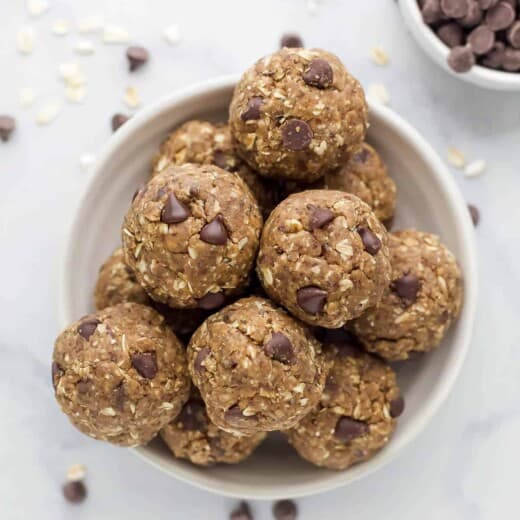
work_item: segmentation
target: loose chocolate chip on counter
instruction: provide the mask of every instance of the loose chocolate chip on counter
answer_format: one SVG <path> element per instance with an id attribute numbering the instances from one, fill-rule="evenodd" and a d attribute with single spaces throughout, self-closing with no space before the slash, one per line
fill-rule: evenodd
<path id="1" fill-rule="evenodd" d="M 309 217 L 309 229 L 313 230 L 321 228 L 332 221 L 335 217 L 335 215 L 330 209 L 326 208 L 315 208 Z"/>
<path id="2" fill-rule="evenodd" d="M 504 59 L 505 50 L 505 46 L 503 42 L 497 41 L 494 45 L 492 49 L 482 58 L 482 65 L 494 69 L 501 69 Z"/>
<path id="3" fill-rule="evenodd" d="M 223 218 L 221 215 L 217 215 L 216 217 L 202 228 L 199 234 L 201 240 L 209 244 L 216 245 L 225 245 L 228 239 L 228 233 L 226 228 L 223 222 Z"/>
<path id="4" fill-rule="evenodd" d="M 440 5 L 440 0 L 426 0 L 423 5 L 421 11 L 422 16 L 423 20 L 426 24 L 435 24 L 441 20 L 442 20 L 444 16 L 441 10 Z"/>
<path id="5" fill-rule="evenodd" d="M 297 302 L 300 308 L 301 308 L 306 312 L 310 314 L 319 314 L 323 309 L 327 299 L 327 292 L 315 286 L 308 286 L 302 288 L 297 291 Z"/>
<path id="6" fill-rule="evenodd" d="M 440 0 L 440 7 L 443 14 L 451 18 L 462 18 L 466 16 L 469 11 L 469 0 Z"/>
<path id="7" fill-rule="evenodd" d="M 16 126 L 16 122 L 14 118 L 10 116 L 6 115 L 0 115 L 0 138 L 3 142 L 7 142 L 10 138 Z"/>
<path id="8" fill-rule="evenodd" d="M 253 520 L 253 518 L 249 504 L 245 502 L 241 502 L 238 507 L 231 512 L 230 516 L 230 520 Z"/>
<path id="9" fill-rule="evenodd" d="M 507 39 L 510 44 L 513 48 L 519 48 L 520 50 L 520 20 L 518 20 L 512 24 L 509 28 L 507 32 Z"/>
<path id="10" fill-rule="evenodd" d="M 225 296 L 221 292 L 217 293 L 208 293 L 196 301 L 199 309 L 212 310 L 217 308 L 223 305 L 225 301 Z"/>
<path id="11" fill-rule="evenodd" d="M 306 122 L 295 118 L 287 121 L 282 127 L 282 139 L 283 145 L 286 149 L 294 151 L 299 151 L 308 147 L 312 140 L 313 136 L 312 130 Z"/>
<path id="12" fill-rule="evenodd" d="M 291 500 L 281 500 L 276 502 L 273 507 L 273 515 L 276 520 L 296 520 L 298 513 L 298 509 L 295 503 Z"/>
<path id="13" fill-rule="evenodd" d="M 506 29 L 512 25 L 515 19 L 515 10 L 513 6 L 507 2 L 501 0 L 499 3 L 487 11 L 485 17 L 485 21 L 488 27 L 493 31 L 498 31 Z"/>
<path id="14" fill-rule="evenodd" d="M 451 48 L 458 46 L 463 44 L 464 40 L 464 32 L 460 25 L 454 22 L 450 22 L 441 26 L 437 29 L 436 33 L 439 39 L 446 45 Z"/>
<path id="15" fill-rule="evenodd" d="M 204 363 L 206 359 L 211 353 L 211 351 L 209 347 L 203 347 L 197 354 L 195 358 L 194 364 L 194 368 L 196 373 L 201 373 L 204 369 L 205 371 L 205 367 Z"/>
<path id="16" fill-rule="evenodd" d="M 113 132 L 114 132 L 120 128 L 123 124 L 127 122 L 130 118 L 129 116 L 120 113 L 116 113 L 112 118 L 111 121 L 111 125 Z"/>
<path id="17" fill-rule="evenodd" d="M 289 339 L 282 333 L 278 332 L 274 332 L 271 337 L 263 346 L 264 351 L 268 356 L 277 361 L 284 363 L 291 363 L 294 359 L 294 352 L 293 347 Z"/>
<path id="18" fill-rule="evenodd" d="M 468 46 L 458 46 L 453 48 L 452 48 L 448 56 L 448 63 L 451 68 L 456 72 L 461 73 L 469 71 L 474 64 L 475 66 L 475 57 L 470 47 Z"/>
<path id="19" fill-rule="evenodd" d="M 390 415 L 392 418 L 396 418 L 400 416 L 403 412 L 405 407 L 405 403 L 403 398 L 404 397 L 400 396 L 395 399 L 393 399 L 390 403 Z"/>
<path id="20" fill-rule="evenodd" d="M 495 33 L 489 29 L 486 25 L 480 25 L 470 32 L 467 38 L 467 41 L 473 52 L 478 55 L 482 55 L 488 53 L 492 49 L 495 42 Z"/>
<path id="21" fill-rule="evenodd" d="M 197 400 L 192 399 L 185 404 L 182 409 L 176 420 L 177 423 L 180 423 L 182 428 L 189 431 L 204 431 L 207 427 L 207 419 L 205 409 L 203 403 Z"/>
<path id="22" fill-rule="evenodd" d="M 62 488 L 63 494 L 67 501 L 74 503 L 80 503 L 84 501 L 87 495 L 87 490 L 84 482 L 80 480 L 81 481 L 70 481 L 65 483 Z"/>
<path id="23" fill-rule="evenodd" d="M 365 227 L 362 227 L 357 230 L 360 236 L 364 246 L 365 251 L 374 256 L 380 249 L 382 244 L 380 240 L 370 229 Z"/>
<path id="24" fill-rule="evenodd" d="M 369 150 L 364 147 L 352 157 L 352 161 L 359 164 L 363 164 L 366 163 L 371 154 Z"/>
<path id="25" fill-rule="evenodd" d="M 475 227 L 478 225 L 480 219 L 480 215 L 479 211 L 477 207 L 471 204 L 468 204 L 468 209 L 473 223 Z"/>
<path id="26" fill-rule="evenodd" d="M 86 340 L 90 340 L 89 339 L 95 331 L 97 327 L 101 322 L 96 318 L 87 318 L 80 322 L 79 327 L 78 325 L 77 331 L 81 337 L 82 337 Z"/>
<path id="27" fill-rule="evenodd" d="M 248 100 L 248 104 L 246 109 L 240 116 L 243 121 L 256 120 L 260 119 L 261 115 L 260 111 L 263 101 L 262 97 L 253 97 Z"/>
<path id="28" fill-rule="evenodd" d="M 466 28 L 471 28 L 476 26 L 482 21 L 483 17 L 483 13 L 481 8 L 476 0 L 469 0 L 469 5 L 467 14 L 462 19 L 458 20 L 461 25 Z"/>
<path id="29" fill-rule="evenodd" d="M 368 425 L 364 422 L 356 420 L 346 416 L 342 416 L 338 421 L 335 428 L 334 434 L 337 439 L 343 443 L 347 443 L 365 434 L 369 431 Z"/>
<path id="30" fill-rule="evenodd" d="M 520 70 L 520 50 L 508 47 L 504 50 L 502 66 L 504 70 L 511 72 L 516 72 Z"/>
<path id="31" fill-rule="evenodd" d="M 141 67 L 148 62 L 149 58 L 149 53 L 144 47 L 140 46 L 130 46 L 127 50 L 126 54 L 129 64 L 129 69 L 131 72 L 136 70 Z"/>
<path id="32" fill-rule="evenodd" d="M 163 223 L 170 224 L 179 223 L 184 221 L 188 219 L 190 215 L 190 211 L 185 204 L 178 200 L 174 193 L 170 192 L 167 199 L 166 203 L 161 213 L 161 220 Z"/>
<path id="33" fill-rule="evenodd" d="M 302 78 L 307 85 L 323 89 L 327 88 L 332 85 L 333 79 L 333 72 L 329 63 L 325 60 L 321 58 L 318 58 L 311 61 L 308 67 L 303 73 Z"/>
<path id="34" fill-rule="evenodd" d="M 287 33 L 282 36 L 280 43 L 280 47 L 297 48 L 301 48 L 304 46 L 302 38 L 298 34 L 294 33 Z"/>
<path id="35" fill-rule="evenodd" d="M 414 275 L 408 273 L 397 279 L 392 282 L 391 287 L 394 292 L 408 305 L 413 304 L 417 299 L 417 295 L 419 291 L 420 287 L 420 282 L 418 278 Z"/>
<path id="36" fill-rule="evenodd" d="M 131 355 L 131 361 L 132 365 L 137 372 L 143 377 L 147 379 L 152 379 L 156 376 L 158 369 L 156 356 L 155 352 L 143 352 L 141 353 L 135 353 Z"/>

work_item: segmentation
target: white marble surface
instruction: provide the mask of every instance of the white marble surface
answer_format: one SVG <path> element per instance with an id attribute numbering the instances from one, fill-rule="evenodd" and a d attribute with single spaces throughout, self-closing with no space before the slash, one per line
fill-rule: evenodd
<path id="1" fill-rule="evenodd" d="M 74 431 L 55 406 L 50 385 L 49 358 L 58 326 L 55 301 L 60 255 L 69 221 L 89 175 L 77 166 L 83 152 L 97 153 L 110 136 L 109 117 L 124 108 L 121 96 L 126 85 L 137 85 L 145 104 L 178 87 L 216 75 L 240 71 L 259 56 L 276 48 L 280 34 L 290 28 L 302 33 L 308 45 L 322 46 L 338 53 L 365 85 L 375 81 L 385 83 L 391 94 L 391 106 L 417 127 L 443 155 L 448 146 L 459 146 L 470 157 L 488 160 L 488 173 L 470 181 L 453 172 L 467 199 L 481 207 L 482 221 L 477 231 L 481 264 L 481 293 L 472 349 L 452 395 L 424 433 L 399 458 L 377 474 L 341 490 L 300 500 L 301 519 L 379 518 L 492 520 L 517 518 L 520 421 L 520 336 L 517 320 L 520 277 L 517 261 L 520 251 L 520 94 L 501 94 L 477 89 L 452 78 L 429 62 L 405 31 L 396 6 L 391 0 L 323 0 L 312 17 L 301 0 L 226 1 L 50 0 L 51 10 L 38 19 L 28 19 L 21 0 L 2 0 L 0 7 L 0 112 L 16 115 L 19 127 L 10 144 L 0 144 L 0 229 L 2 284 L 0 303 L 0 519 L 75 519 L 152 519 L 226 518 L 234 500 L 214 496 L 167 478 L 126 451 L 89 440 Z M 57 76 L 56 65 L 72 58 L 76 33 L 60 39 L 50 34 L 51 22 L 57 17 L 73 18 L 100 12 L 109 22 L 127 27 L 135 40 L 151 49 L 152 62 L 138 74 L 128 76 L 121 46 L 103 46 L 95 36 L 96 54 L 81 58 L 89 78 L 88 96 L 83 106 L 68 106 L 53 124 L 42 129 L 34 123 L 35 110 L 47 100 L 63 98 L 63 88 Z M 60 486 L 68 466 L 79 461 L 88 467 L 89 500 L 77 508 L 62 500 Z M 24 24 L 38 31 L 34 54 L 22 58 L 15 51 L 15 33 Z M 17 98 L 21 86 L 31 86 L 39 92 L 36 106 L 26 111 L 19 108 Z M 376 67 L 368 58 L 369 49 L 382 43 L 392 58 L 387 68 Z M 184 37 L 179 47 L 169 47 L 161 37 L 163 28 L 177 22 Z M 254 503 L 258 519 L 270 518 L 270 503 Z"/>

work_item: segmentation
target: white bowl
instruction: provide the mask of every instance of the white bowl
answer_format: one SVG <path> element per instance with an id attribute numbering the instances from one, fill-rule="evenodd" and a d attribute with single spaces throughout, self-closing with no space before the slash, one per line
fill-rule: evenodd
<path id="1" fill-rule="evenodd" d="M 406 24 L 416 40 L 429 57 L 451 74 L 456 77 L 482 87 L 495 90 L 510 91 L 520 91 L 520 73 L 514 73 L 495 70 L 478 65 L 473 66 L 467 73 L 456 73 L 448 65 L 447 60 L 449 49 L 436 35 L 427 24 L 424 23 L 417 0 L 399 0 L 400 9 Z"/>
<path id="2" fill-rule="evenodd" d="M 415 227 L 438 234 L 456 255 L 464 272 L 465 292 L 463 311 L 456 324 L 452 327 L 440 348 L 419 360 L 397 366 L 399 382 L 406 400 L 406 408 L 391 442 L 371 460 L 340 473 L 315 467 L 300 459 L 279 435 L 273 435 L 244 463 L 234 466 L 219 465 L 205 469 L 174 459 L 158 439 L 145 447 L 136 448 L 134 452 L 169 475 L 214 492 L 235 497 L 266 499 L 303 496 L 329 490 L 361 478 L 386 464 L 424 428 L 447 396 L 461 368 L 470 340 L 476 301 L 477 273 L 474 233 L 466 205 L 444 164 L 424 139 L 408 124 L 386 107 L 371 105 L 369 139 L 383 155 L 398 186 L 398 207 L 395 227 Z M 99 266 L 119 243 L 121 223 L 136 186 L 148 176 L 150 160 L 161 141 L 172 128 L 191 118 L 225 120 L 236 77 L 228 77 L 196 85 L 170 95 L 138 114 L 117 131 L 107 144 L 74 219 L 64 263 L 61 296 L 61 322 L 64 327 L 92 309 L 92 292 Z"/>

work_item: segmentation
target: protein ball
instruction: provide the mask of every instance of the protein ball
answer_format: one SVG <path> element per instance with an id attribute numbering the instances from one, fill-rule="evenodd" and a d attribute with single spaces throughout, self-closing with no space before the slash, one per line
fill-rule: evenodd
<path id="1" fill-rule="evenodd" d="M 209 317 L 193 335 L 188 346 L 189 369 L 194 383 L 199 389 L 204 400 L 209 418 L 218 427 L 230 433 L 252 435 L 258 432 L 278 430 L 292 427 L 306 415 L 317 403 L 322 392 L 325 379 L 325 361 L 322 357 L 320 345 L 306 328 L 264 298 L 251 297 L 240 300 Z"/>
<path id="2" fill-rule="evenodd" d="M 378 451 L 387 444 L 396 426 L 395 418 L 403 412 L 404 402 L 400 395 L 394 371 L 386 363 L 375 356 L 363 352 L 349 346 L 336 345 L 337 354 L 327 380 L 324 392 L 317 407 L 294 428 L 286 432 L 289 441 L 301 457 L 318 466 L 339 470 L 343 470 L 355 464 L 369 459 Z"/>
<path id="3" fill-rule="evenodd" d="M 138 192 L 125 218 L 122 231 L 123 247 L 126 261 L 134 271 L 139 282 L 154 299 L 175 308 L 199 308 L 207 310 L 222 306 L 228 296 L 233 296 L 246 286 L 257 250 L 262 221 L 258 206 L 246 184 L 236 175 L 214 166 L 187 164 L 179 166 L 171 166 L 154 176 L 143 189 Z"/>
<path id="4" fill-rule="evenodd" d="M 437 236 L 411 229 L 390 234 L 389 246 L 392 265 L 392 275 L 390 284 L 386 287 L 384 295 L 377 308 L 370 309 L 351 325 L 353 330 L 366 349 L 388 360 L 403 360 L 408 358 L 412 352 L 427 352 L 439 345 L 447 330 L 458 315 L 461 307 L 463 291 L 460 269 L 452 253 L 442 244 Z"/>
<path id="5" fill-rule="evenodd" d="M 273 210 L 263 230 L 257 262 L 258 275 L 267 294 L 285 307 L 296 317 L 307 323 L 328 328 L 339 328 L 348 321 L 359 316 L 368 308 L 377 304 L 390 280 L 390 267 L 387 232 L 368 205 L 355 196 L 345 192 L 329 190 L 310 190 L 289 196 Z"/>
<path id="6" fill-rule="evenodd" d="M 173 421 L 161 430 L 161 437 L 176 457 L 190 460 L 194 464 L 206 466 L 218 463 L 235 464 L 247 459 L 267 435 L 263 432 L 258 432 L 251 436 L 238 436 L 224 431 L 216 427 L 207 416 L 205 404 L 197 391 L 193 390 L 192 395 L 179 414 Z"/>
<path id="7" fill-rule="evenodd" d="M 367 143 L 363 143 L 362 148 L 340 169 L 325 176 L 326 189 L 345 191 L 357 196 L 370 206 L 377 218 L 383 222 L 388 221 L 393 217 L 396 203 L 396 187 L 394 181 L 389 177 L 387 168 L 377 151 Z"/>
<path id="8" fill-rule="evenodd" d="M 229 123 L 232 135 L 238 144 L 237 151 L 253 169 L 266 176 L 310 182 L 341 166 L 363 141 L 367 126 L 367 108 L 363 90 L 357 80 L 351 76 L 336 56 L 321 49 L 304 49 L 285 48 L 260 60 L 243 75 L 234 92 L 230 107 Z"/>
<path id="9" fill-rule="evenodd" d="M 149 307 L 133 303 L 122 303 L 87 316 L 71 325 L 60 334 L 55 343 L 52 367 L 52 378 L 57 401 L 74 426 L 90 437 L 123 446 L 134 446 L 146 444 L 167 424 L 175 418 L 188 398 L 190 389 L 184 349 L 173 333 L 165 324 L 162 316 Z"/>

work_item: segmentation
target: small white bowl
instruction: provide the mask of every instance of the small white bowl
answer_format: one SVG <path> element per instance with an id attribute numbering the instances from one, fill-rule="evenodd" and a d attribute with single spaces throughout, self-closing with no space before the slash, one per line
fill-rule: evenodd
<path id="1" fill-rule="evenodd" d="M 405 121 L 385 107 L 372 105 L 370 112 L 371 125 L 368 138 L 382 154 L 398 187 L 398 208 L 395 227 L 415 227 L 439 234 L 457 257 L 464 273 L 465 283 L 464 305 L 461 316 L 449 332 L 440 348 L 419 360 L 397 366 L 399 382 L 406 400 L 406 408 L 391 442 L 371 460 L 340 473 L 315 467 L 298 458 L 280 435 L 273 435 L 244 463 L 234 466 L 219 465 L 209 468 L 201 468 L 174 458 L 158 439 L 145 447 L 135 448 L 135 453 L 168 474 L 202 488 L 225 495 L 245 498 L 270 499 L 304 496 L 336 488 L 368 475 L 388 462 L 425 428 L 450 391 L 460 370 L 469 345 L 476 302 L 477 282 L 477 264 L 473 228 L 466 205 L 455 183 L 441 160 L 424 139 Z M 188 119 L 199 118 L 225 121 L 227 116 L 227 109 L 237 77 L 227 77 L 193 86 L 171 95 L 139 113 L 117 131 L 107 144 L 74 219 L 63 266 L 60 309 L 61 323 L 64 327 L 92 309 L 92 292 L 99 266 L 120 242 L 120 226 L 136 186 L 148 176 L 151 158 L 160 143 L 170 130 Z"/>
<path id="2" fill-rule="evenodd" d="M 422 16 L 417 0 L 399 0 L 400 9 L 406 24 L 416 40 L 429 57 L 452 75 L 460 79 L 485 88 L 489 89 L 505 91 L 520 91 L 520 73 L 514 73 L 495 70 L 478 65 L 473 66 L 467 73 L 456 73 L 448 65 L 447 60 L 449 49 L 436 35 L 432 29 L 423 21 Z"/>

